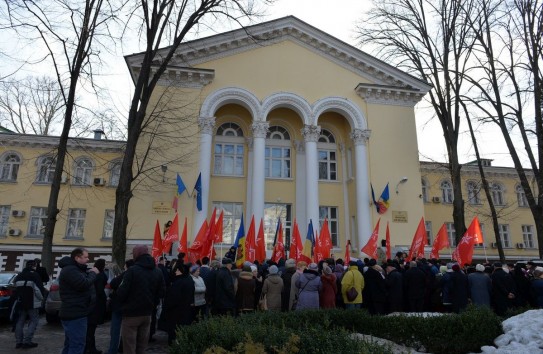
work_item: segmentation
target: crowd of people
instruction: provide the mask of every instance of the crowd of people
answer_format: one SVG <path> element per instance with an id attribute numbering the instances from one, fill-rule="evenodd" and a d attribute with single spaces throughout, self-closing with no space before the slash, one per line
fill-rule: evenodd
<path id="1" fill-rule="evenodd" d="M 543 269 L 528 261 L 527 265 L 494 263 L 470 266 L 423 259 L 405 261 L 406 254 L 398 253 L 395 258 L 380 264 L 374 259 L 355 260 L 345 264 L 342 259 L 328 259 L 315 263 L 282 259 L 278 262 L 245 262 L 239 267 L 235 266 L 235 249 L 230 251 L 220 260 L 211 260 L 205 257 L 194 264 L 185 262 L 183 253 L 171 261 L 161 256 L 157 265 L 146 245 L 136 245 L 133 250 L 133 259 L 127 260 L 123 271 L 114 265 L 111 269 L 115 275 L 108 284 L 104 273 L 105 261 L 96 260 L 93 268 L 87 269 L 88 252 L 81 248 L 75 248 L 71 255 L 60 260 L 61 272 L 59 278 L 61 301 L 60 317 L 65 331 L 65 346 L 62 354 L 101 354 L 95 345 L 94 335 L 97 325 L 103 323 L 107 303 L 111 311 L 110 341 L 109 354 L 116 354 L 121 348 L 125 354 L 144 353 L 156 330 L 167 331 L 169 344 L 174 343 L 176 327 L 186 326 L 213 316 L 229 315 L 234 316 L 257 311 L 298 311 L 308 309 L 342 308 L 346 310 L 364 308 L 374 315 L 383 315 L 396 312 L 462 312 L 470 303 L 476 306 L 486 306 L 503 316 L 509 308 L 530 306 L 543 309 Z M 36 264 L 31 262 L 19 280 L 32 280 L 38 289 L 36 297 L 41 293 L 39 276 L 32 274 Z M 16 348 L 31 348 L 31 335 L 23 335 L 18 323 Z M 108 300 L 103 290 L 107 287 L 111 289 Z M 33 309 L 27 315 L 35 319 Z"/>

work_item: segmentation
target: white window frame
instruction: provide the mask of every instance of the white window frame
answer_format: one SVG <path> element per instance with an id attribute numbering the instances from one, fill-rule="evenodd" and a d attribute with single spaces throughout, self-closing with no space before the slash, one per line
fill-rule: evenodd
<path id="1" fill-rule="evenodd" d="M 7 236 L 9 225 L 9 220 L 11 212 L 11 205 L 0 205 L 0 237 L 4 237 Z"/>
<path id="2" fill-rule="evenodd" d="M 468 195 L 468 203 L 471 205 L 479 205 L 483 203 L 481 203 L 480 192 L 480 188 L 477 182 L 473 181 L 469 181 L 466 183 L 466 187 Z"/>
<path id="3" fill-rule="evenodd" d="M 526 248 L 531 248 L 529 249 L 537 248 L 535 247 L 534 236 L 534 226 L 532 225 L 522 225 L 521 228 L 522 230 L 523 242 Z"/>
<path id="4" fill-rule="evenodd" d="M 120 161 L 115 161 L 111 163 L 110 168 L 110 180 L 109 185 L 112 187 L 117 187 L 119 183 L 121 166 L 122 162 Z"/>
<path id="5" fill-rule="evenodd" d="M 332 132 L 326 129 L 322 129 L 318 141 L 317 145 L 318 151 L 318 165 L 319 181 L 336 181 L 339 179 L 338 162 L 338 154 L 337 150 L 336 140 Z M 323 173 L 325 174 L 321 175 L 321 167 L 324 167 Z"/>
<path id="6" fill-rule="evenodd" d="M 421 181 L 421 191 L 422 199 L 424 203 L 428 203 L 430 200 L 429 194 L 430 190 L 429 183 L 426 179 L 427 178 L 422 178 Z"/>
<path id="7" fill-rule="evenodd" d="M 445 225 L 446 225 L 447 233 L 449 241 L 450 247 L 456 247 L 456 231 L 454 225 L 454 223 L 450 222 L 446 222 Z"/>
<path id="8" fill-rule="evenodd" d="M 273 250 L 273 243 L 275 239 L 275 234 L 277 230 L 277 222 L 280 217 L 283 229 L 283 242 L 287 252 L 290 245 L 291 235 L 292 204 L 278 203 L 265 203 L 264 208 L 264 231 L 266 243 L 266 250 Z M 258 224 L 256 232 L 259 226 Z"/>
<path id="9" fill-rule="evenodd" d="M 243 132 L 241 128 L 237 123 L 227 122 L 218 127 L 215 137 L 213 156 L 213 174 L 220 176 L 229 176 L 242 177 L 244 174 L 245 142 L 243 136 Z M 227 165 L 225 161 L 232 158 L 232 171 L 227 171 L 226 169 Z M 233 153 L 225 153 L 225 148 L 230 146 L 233 148 Z M 220 152 L 217 151 L 220 146 Z M 241 160 L 241 166 L 239 164 Z"/>
<path id="10" fill-rule="evenodd" d="M 325 218 L 328 219 L 328 224 L 332 242 L 333 247 L 336 248 L 340 247 L 339 240 L 339 208 L 336 206 L 319 206 L 319 222 L 320 230 L 322 230 L 322 226 L 324 222 Z M 332 217 L 334 213 L 336 217 Z"/>
<path id="11" fill-rule="evenodd" d="M 21 157 L 18 153 L 11 151 L 4 153 L 0 159 L 0 181 L 5 182 L 15 182 L 18 176 L 18 172 L 22 161 Z"/>
<path id="12" fill-rule="evenodd" d="M 432 245 L 433 239 L 432 225 L 432 221 L 425 220 L 425 226 L 427 242 L 428 245 Z"/>
<path id="13" fill-rule="evenodd" d="M 37 170 L 36 183 L 52 183 L 56 167 L 56 161 L 54 157 L 50 156 L 40 156 L 37 161 Z"/>
<path id="14" fill-rule="evenodd" d="M 442 193 L 442 199 L 443 203 L 452 204 L 454 201 L 454 195 L 451 181 L 445 180 L 441 182 L 440 186 Z"/>
<path id="15" fill-rule="evenodd" d="M 493 183 L 491 186 L 491 194 L 494 205 L 500 206 L 504 206 L 505 204 L 505 192 L 504 188 L 501 184 L 497 183 Z"/>
<path id="16" fill-rule="evenodd" d="M 106 209 L 104 213 L 104 223 L 103 230 L 102 239 L 112 239 L 113 233 L 114 222 L 115 214 L 115 210 L 113 209 Z"/>
<path id="17" fill-rule="evenodd" d="M 31 207 L 30 211 L 28 231 L 27 235 L 31 237 L 43 237 L 45 229 L 45 224 L 44 222 L 47 217 L 47 207 Z"/>
<path id="18" fill-rule="evenodd" d="M 499 235 L 502 245 L 503 248 L 512 248 L 509 224 L 500 224 L 498 225 L 499 231 Z"/>
<path id="19" fill-rule="evenodd" d="M 234 243 L 241 223 L 241 217 L 243 213 L 243 203 L 239 202 L 228 202 L 216 201 L 212 203 L 212 208 L 216 208 L 216 220 L 220 215 L 221 211 L 224 211 L 223 218 L 223 244 L 227 244 L 230 245 Z M 247 231 L 249 226 L 250 220 L 244 220 L 245 234 Z"/>
<path id="20" fill-rule="evenodd" d="M 68 216 L 66 236 L 67 239 L 84 239 L 84 227 L 86 215 L 86 209 L 73 208 L 68 210 Z"/>
<path id="21" fill-rule="evenodd" d="M 518 206 L 521 207 L 529 207 L 529 206 L 526 195 L 524 190 L 520 184 L 518 184 L 515 189 L 516 190 Z"/>
<path id="22" fill-rule="evenodd" d="M 289 141 L 284 142 L 282 141 L 273 141 L 273 145 L 266 143 L 265 152 L 265 178 L 284 179 L 290 179 L 291 177 L 292 164 L 291 163 L 291 150 Z M 279 174 L 276 173 L 277 169 L 273 167 L 279 162 Z M 279 156 L 273 153 L 279 151 Z"/>
<path id="23" fill-rule="evenodd" d="M 76 160 L 74 166 L 74 174 L 72 184 L 78 186 L 90 186 L 92 181 L 92 174 L 94 167 L 93 161 L 89 157 L 85 157 Z"/>

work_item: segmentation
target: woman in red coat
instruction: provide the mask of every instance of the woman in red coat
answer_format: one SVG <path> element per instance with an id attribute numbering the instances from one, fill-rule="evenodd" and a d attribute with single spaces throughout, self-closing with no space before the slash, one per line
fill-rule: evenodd
<path id="1" fill-rule="evenodd" d="M 325 265 L 323 268 L 323 274 L 321 275 L 322 289 L 320 295 L 320 308 L 336 308 L 336 300 L 337 288 L 336 277 L 332 270 L 329 266 Z"/>

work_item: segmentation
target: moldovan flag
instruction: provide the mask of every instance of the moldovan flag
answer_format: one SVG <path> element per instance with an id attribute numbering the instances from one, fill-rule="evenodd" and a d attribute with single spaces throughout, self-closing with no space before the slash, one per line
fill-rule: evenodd
<path id="1" fill-rule="evenodd" d="M 374 192 L 372 184 L 371 186 L 372 196 L 373 201 L 377 211 L 380 214 L 384 214 L 388 209 L 390 204 L 389 201 L 389 187 L 388 182 L 380 197 L 378 201 L 376 201 Z"/>
<path id="2" fill-rule="evenodd" d="M 461 266 L 467 263 L 471 263 L 472 261 L 474 247 L 475 241 L 481 234 L 480 224 L 477 217 L 475 217 L 465 233 L 462 238 L 460 242 L 457 246 L 452 255 L 452 259 L 456 260 Z"/>
<path id="3" fill-rule="evenodd" d="M 192 244 L 188 249 L 188 262 L 194 263 L 200 258 L 203 251 L 205 245 L 206 237 L 208 226 L 207 220 L 204 220 L 201 227 Z"/>
<path id="4" fill-rule="evenodd" d="M 364 253 L 374 259 L 377 259 L 377 247 L 378 235 L 379 231 L 380 217 L 379 219 L 374 230 L 367 243 L 361 250 Z"/>
<path id="5" fill-rule="evenodd" d="M 330 255 L 332 246 L 331 235 L 330 233 L 327 219 L 325 219 L 321 230 L 319 238 L 320 246 L 320 253 L 322 254 L 322 258 L 320 259 L 325 259 L 330 258 Z"/>
<path id="6" fill-rule="evenodd" d="M 242 213 L 240 227 L 238 230 L 235 242 L 234 241 L 234 245 L 236 248 L 236 267 L 241 267 L 241 266 L 245 261 L 245 235 L 244 226 L 243 215 Z"/>
<path id="7" fill-rule="evenodd" d="M 419 224 L 415 233 L 409 253 L 408 257 L 408 261 L 412 260 L 414 256 L 417 257 L 424 257 L 424 248 L 427 243 L 425 223 L 422 216 Z"/>
<path id="8" fill-rule="evenodd" d="M 303 252 L 300 258 L 300 260 L 307 262 L 308 264 L 312 263 L 312 259 L 313 241 L 314 235 L 312 221 L 311 219 L 309 223 L 305 241 L 304 240 Z"/>
<path id="9" fill-rule="evenodd" d="M 221 212 L 218 220 L 215 227 L 214 243 L 219 243 L 223 242 L 223 226 L 224 210 L 221 210 Z"/>
<path id="10" fill-rule="evenodd" d="M 158 259 L 162 254 L 162 241 L 159 223 L 158 219 L 155 227 L 154 238 L 152 248 L 152 256 L 158 264 Z"/>
<path id="11" fill-rule="evenodd" d="M 283 233 L 282 224 L 279 219 L 276 230 L 276 242 L 274 246 L 273 252 L 271 260 L 277 263 L 280 259 L 285 258 L 284 246 L 283 239 Z"/>
<path id="12" fill-rule="evenodd" d="M 163 246 L 162 252 L 165 253 L 169 253 L 170 250 L 173 243 L 179 240 L 179 231 L 178 218 L 178 214 L 176 213 L 172 223 L 170 227 L 166 233 L 162 246 Z"/>
<path id="13" fill-rule="evenodd" d="M 245 239 L 245 261 L 249 261 L 252 263 L 254 263 L 256 255 L 256 240 L 255 229 L 254 214 L 251 219 L 251 221 L 248 232 Z"/>
<path id="14" fill-rule="evenodd" d="M 450 247 L 450 245 L 446 228 L 445 224 L 443 224 L 438 232 L 437 236 L 434 240 L 430 256 L 430 258 L 437 259 L 439 259 L 439 251 L 444 248 L 449 247 Z"/>
<path id="15" fill-rule="evenodd" d="M 301 260 L 303 247 L 302 249 L 302 246 L 301 237 L 296 219 L 294 222 L 293 233 L 290 245 L 289 253 L 289 257 L 293 259 L 297 262 Z"/>
<path id="16" fill-rule="evenodd" d="M 387 220 L 386 235 L 386 256 L 387 260 L 392 259 L 391 256 L 391 251 L 390 236 L 389 227 L 389 223 Z"/>
<path id="17" fill-rule="evenodd" d="M 350 253 L 351 245 L 351 241 L 349 240 L 347 240 L 346 248 L 345 252 L 344 263 L 345 265 L 349 265 L 349 263 L 351 260 Z"/>
<path id="18" fill-rule="evenodd" d="M 187 238 L 187 218 L 185 217 L 184 225 L 180 241 L 178 249 L 178 253 L 184 253 L 185 255 L 188 253 Z"/>
<path id="19" fill-rule="evenodd" d="M 264 235 L 263 222 L 262 218 L 261 220 L 258 233 L 256 238 L 255 249 L 256 247 L 255 255 L 255 259 L 259 261 L 261 264 L 265 261 L 266 257 L 266 245 Z"/>

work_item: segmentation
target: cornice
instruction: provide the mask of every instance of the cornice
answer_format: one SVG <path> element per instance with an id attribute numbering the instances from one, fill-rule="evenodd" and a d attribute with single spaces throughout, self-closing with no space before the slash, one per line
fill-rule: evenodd
<path id="1" fill-rule="evenodd" d="M 58 147 L 59 141 L 59 137 L 53 136 L 34 135 L 14 134 L 8 134 L 0 133 L 0 147 L 7 147 L 37 148 L 42 149 L 54 149 Z M 124 141 L 106 140 L 101 140 L 82 138 L 69 138 L 68 143 L 68 148 L 74 150 L 88 150 L 116 153 L 120 153 L 123 151 L 126 144 Z"/>
<path id="2" fill-rule="evenodd" d="M 518 173 L 514 167 L 492 166 L 484 166 L 483 169 L 487 177 L 505 177 L 518 179 Z M 447 163 L 432 162 L 420 161 L 420 170 L 426 172 L 430 172 L 441 171 L 448 172 Z M 472 165 L 463 164 L 461 170 L 461 174 L 465 176 L 476 176 L 480 177 L 478 166 Z M 528 177 L 533 177 L 533 171 L 526 169 L 524 171 Z"/>
<path id="3" fill-rule="evenodd" d="M 366 84 L 360 83 L 355 89 L 356 93 L 368 103 L 373 104 L 379 104 L 403 106 L 413 107 L 419 102 L 420 102 L 426 93 L 418 90 L 402 88 L 384 85 Z"/>
<path id="4" fill-rule="evenodd" d="M 158 85 L 163 86 L 185 88 L 194 88 L 199 89 L 211 83 L 215 76 L 215 71 L 208 69 L 201 69 L 184 67 L 172 65 L 168 65 L 165 72 L 158 81 Z M 136 82 L 138 76 L 142 65 L 132 64 L 132 67 L 130 71 L 133 81 Z M 156 65 L 151 67 L 151 78 L 158 70 L 160 66 Z"/>

